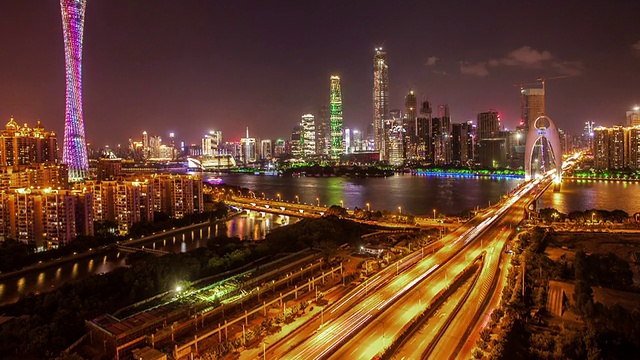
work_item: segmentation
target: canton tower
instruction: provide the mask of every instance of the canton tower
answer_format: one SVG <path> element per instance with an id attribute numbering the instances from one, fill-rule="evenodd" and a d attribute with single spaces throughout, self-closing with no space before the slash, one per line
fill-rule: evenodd
<path id="1" fill-rule="evenodd" d="M 82 102 L 82 86 L 81 82 L 82 68 L 82 50 L 83 34 L 86 0 L 60 0 L 64 40 L 66 72 L 66 96 L 65 119 L 63 150 L 63 163 L 68 165 L 69 181 L 76 182 L 81 181 L 89 176 L 89 170 L 85 136 Z"/>

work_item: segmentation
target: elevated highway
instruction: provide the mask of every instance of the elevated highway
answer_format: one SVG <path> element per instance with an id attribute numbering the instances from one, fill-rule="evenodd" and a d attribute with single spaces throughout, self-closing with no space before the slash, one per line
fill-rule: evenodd
<path id="1" fill-rule="evenodd" d="M 307 335 L 307 339 L 288 349 L 278 348 L 272 350 L 272 355 L 278 358 L 305 359 L 320 359 L 332 357 L 369 358 L 381 353 L 394 338 L 405 324 L 421 311 L 419 304 L 428 304 L 439 289 L 447 286 L 452 278 L 468 265 L 470 261 L 482 251 L 490 251 L 493 255 L 488 257 L 486 267 L 495 271 L 504 243 L 511 233 L 524 217 L 524 210 L 527 204 L 537 197 L 550 180 L 546 178 L 540 178 L 523 185 L 510 196 L 499 203 L 481 212 L 477 216 L 443 239 L 445 246 L 433 255 L 420 261 L 416 265 L 397 275 L 394 280 L 379 288 L 373 290 L 365 300 L 359 302 L 315 332 Z M 385 323 L 385 330 L 377 337 L 367 330 L 379 322 Z M 406 296 L 414 298 L 410 306 L 396 306 L 396 301 L 400 301 Z M 494 276 L 488 273 L 483 275 L 479 283 L 485 283 Z M 468 301 L 472 304 L 477 298 L 473 295 Z M 351 349 L 350 354 L 342 353 L 343 349 Z M 329 312 L 337 310 L 329 308 Z"/>

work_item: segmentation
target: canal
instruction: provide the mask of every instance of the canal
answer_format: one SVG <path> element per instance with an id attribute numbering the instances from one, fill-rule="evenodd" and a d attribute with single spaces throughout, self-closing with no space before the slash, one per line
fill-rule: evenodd
<path id="1" fill-rule="evenodd" d="M 127 265 L 127 253 L 112 250 L 108 252 L 81 258 L 54 266 L 31 271 L 14 276 L 5 278 L 0 281 L 0 305 L 15 302 L 21 295 L 49 291 L 69 282 L 77 281 L 90 275 L 107 273 L 119 267 Z M 217 223 L 206 225 L 196 229 L 176 232 L 170 235 L 157 237 L 144 244 L 145 247 L 176 253 L 185 252 L 200 247 L 206 246 L 208 239 L 224 232 L 230 237 L 236 236 L 242 239 L 250 240 L 264 238 L 270 230 L 296 222 L 298 218 L 286 216 L 254 212 L 241 214 L 223 223 Z"/>

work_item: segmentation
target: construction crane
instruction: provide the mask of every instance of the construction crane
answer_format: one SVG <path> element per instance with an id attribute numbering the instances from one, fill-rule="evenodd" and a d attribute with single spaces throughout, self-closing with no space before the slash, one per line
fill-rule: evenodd
<path id="1" fill-rule="evenodd" d="M 518 86 L 522 91 L 523 87 L 523 86 L 532 85 L 538 85 L 540 82 L 542 85 L 542 89 L 545 90 L 545 85 L 546 81 L 559 79 L 571 77 L 572 76 L 566 75 L 560 75 L 562 76 L 557 76 L 549 78 L 546 78 L 541 76 L 536 79 L 536 82 L 513 84 L 513 86 Z"/>
<path id="2" fill-rule="evenodd" d="M 546 95 L 545 88 L 545 83 L 546 81 L 559 79 L 571 77 L 568 75 L 560 75 L 562 76 L 557 76 L 549 78 L 539 77 L 536 80 L 541 82 L 543 91 Z"/>

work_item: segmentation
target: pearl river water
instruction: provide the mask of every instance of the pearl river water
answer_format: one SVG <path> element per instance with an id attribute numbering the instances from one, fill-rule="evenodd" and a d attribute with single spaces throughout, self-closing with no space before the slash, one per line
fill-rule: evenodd
<path id="1" fill-rule="evenodd" d="M 433 209 L 437 213 L 458 214 L 466 210 L 472 210 L 477 207 L 484 207 L 496 201 L 520 184 L 524 180 L 516 178 L 495 178 L 466 176 L 415 176 L 407 174 L 398 174 L 388 177 L 286 177 L 246 174 L 225 174 L 219 176 L 225 184 L 253 190 L 256 197 L 264 197 L 277 200 L 279 193 L 281 199 L 285 201 L 325 205 L 341 205 L 341 200 L 344 207 L 352 210 L 355 206 L 365 210 L 368 202 L 371 210 L 385 210 L 397 213 L 399 206 L 402 212 L 418 215 L 433 215 Z M 216 176 L 205 172 L 205 178 Z"/>
<path id="2" fill-rule="evenodd" d="M 403 213 L 432 216 L 434 208 L 437 213 L 456 214 L 492 203 L 519 185 L 523 180 L 514 178 L 458 177 L 396 175 L 387 178 L 311 177 L 282 177 L 247 174 L 230 174 L 218 175 L 205 173 L 204 177 L 221 177 L 225 184 L 253 190 L 257 197 L 276 199 L 279 193 L 283 201 L 297 201 L 296 194 L 301 203 L 309 203 L 325 205 L 340 204 L 341 199 L 345 207 L 352 209 L 356 206 L 365 209 L 368 202 L 371 210 L 385 210 L 396 212 L 400 206 Z M 581 180 L 564 180 L 560 192 L 546 191 L 538 201 L 538 208 L 553 207 L 564 213 L 595 208 L 608 210 L 621 209 L 630 214 L 640 211 L 640 182 L 628 182 Z M 0 280 L 0 304 L 6 304 L 17 300 L 23 294 L 48 291 L 70 281 L 76 281 L 92 274 L 106 273 L 118 267 L 126 265 L 126 253 L 112 251 L 43 269 L 31 271 Z M 244 239 L 261 239 L 273 228 L 297 221 L 298 219 L 269 214 L 250 213 L 236 217 L 226 222 L 226 227 L 214 224 L 194 231 L 190 230 L 158 238 L 144 246 L 175 253 L 183 252 L 206 245 L 207 238 L 226 230 L 227 236 L 238 236 Z"/>

